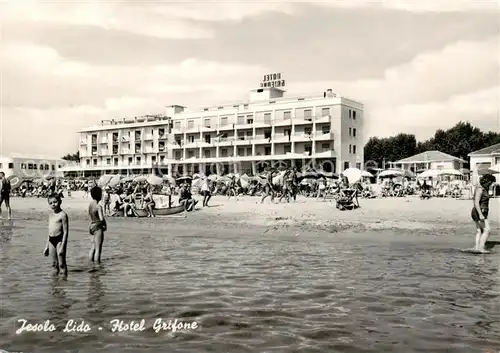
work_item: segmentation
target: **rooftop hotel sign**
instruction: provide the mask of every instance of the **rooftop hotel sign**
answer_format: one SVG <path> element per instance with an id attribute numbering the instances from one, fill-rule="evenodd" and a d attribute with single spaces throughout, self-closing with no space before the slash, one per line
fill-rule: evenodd
<path id="1" fill-rule="evenodd" d="M 285 85 L 285 81 L 282 77 L 282 73 L 274 73 L 272 74 L 267 74 L 263 76 L 263 80 L 261 81 L 260 86 L 261 88 L 270 87 L 284 87 Z"/>

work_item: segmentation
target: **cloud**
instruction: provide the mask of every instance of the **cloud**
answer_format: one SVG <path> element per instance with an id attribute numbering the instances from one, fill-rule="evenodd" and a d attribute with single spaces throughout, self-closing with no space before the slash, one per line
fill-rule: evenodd
<path id="1" fill-rule="evenodd" d="M 27 22 L 56 23 L 85 26 L 92 26 L 110 30 L 123 31 L 151 37 L 179 39 L 187 39 L 211 38 L 214 34 L 210 28 L 176 18 L 172 15 L 155 13 L 150 11 L 145 11 L 137 7 L 124 6 L 118 2 L 66 2 L 41 3 L 33 2 L 16 2 L 8 3 L 3 9 L 3 15 L 0 14 L 0 20 L 6 23 Z"/>
<path id="2" fill-rule="evenodd" d="M 418 0 L 351 0 L 347 1 L 337 0 L 332 0 L 328 1 L 316 1 L 312 3 L 316 6 L 321 6 L 345 8 L 367 7 L 377 9 L 383 8 L 413 12 L 465 12 L 477 10 L 482 11 L 499 11 L 499 5 L 497 0 Z"/>

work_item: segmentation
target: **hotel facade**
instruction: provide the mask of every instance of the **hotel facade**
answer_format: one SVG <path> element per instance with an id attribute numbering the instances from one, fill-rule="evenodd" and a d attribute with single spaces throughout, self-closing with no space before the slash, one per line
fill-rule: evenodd
<path id="1" fill-rule="evenodd" d="M 244 173 L 255 175 L 269 166 L 295 166 L 299 168 L 310 166 L 338 173 L 350 167 L 362 168 L 364 160 L 363 151 L 363 105 L 353 100 L 337 96 L 330 90 L 314 96 L 285 97 L 283 89 L 276 87 L 264 87 L 250 91 L 249 100 L 239 103 L 223 104 L 193 112 L 182 106 L 175 105 L 166 107 L 164 114 L 131 119 L 103 121 L 101 125 L 80 130 L 80 163 L 64 165 L 61 169 L 66 175 L 96 176 L 103 174 L 137 174 L 150 173 L 154 168 L 170 175 L 181 175 L 197 173 L 211 174 Z"/>

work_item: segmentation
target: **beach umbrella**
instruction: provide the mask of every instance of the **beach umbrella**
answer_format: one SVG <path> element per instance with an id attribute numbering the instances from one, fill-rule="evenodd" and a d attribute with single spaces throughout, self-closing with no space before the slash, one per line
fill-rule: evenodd
<path id="1" fill-rule="evenodd" d="M 247 188 L 249 184 L 249 183 L 248 179 L 244 178 L 243 178 L 238 179 L 240 180 L 240 184 L 242 188 Z"/>
<path id="2" fill-rule="evenodd" d="M 420 178 L 431 178 L 435 177 L 439 175 L 439 171 L 437 170 L 429 169 L 431 170 L 427 170 L 421 173 L 416 177 Z"/>
<path id="3" fill-rule="evenodd" d="M 208 176 L 208 179 L 215 182 L 216 181 L 220 178 L 217 174 L 212 174 Z"/>
<path id="4" fill-rule="evenodd" d="M 193 179 L 189 176 L 185 176 L 177 178 L 177 181 L 180 182 L 184 182 L 192 180 Z"/>
<path id="5" fill-rule="evenodd" d="M 135 179 L 131 176 L 127 176 L 125 177 L 120 181 L 123 182 L 129 182 L 134 180 Z"/>
<path id="6" fill-rule="evenodd" d="M 198 179 L 201 178 L 201 175 L 197 173 L 193 174 L 192 178 L 194 179 Z"/>
<path id="7" fill-rule="evenodd" d="M 348 180 L 350 184 L 353 184 L 359 181 L 362 177 L 362 173 L 360 169 L 354 168 L 349 168 L 345 170 L 342 173 Z"/>
<path id="8" fill-rule="evenodd" d="M 22 179 L 18 177 L 15 175 L 9 175 L 11 176 L 7 177 L 7 181 L 9 181 L 11 189 L 14 189 L 18 187 L 22 184 Z"/>
<path id="9" fill-rule="evenodd" d="M 302 172 L 302 178 L 318 178 L 320 176 L 317 172 L 309 170 L 307 171 Z"/>
<path id="10" fill-rule="evenodd" d="M 113 175 L 103 175 L 98 179 L 97 184 L 98 186 L 102 188 L 109 184 L 113 177 Z"/>
<path id="11" fill-rule="evenodd" d="M 282 184 L 286 171 L 282 171 L 277 174 L 277 175 L 273 177 L 272 182 L 272 183 L 276 185 L 281 184 Z"/>
<path id="12" fill-rule="evenodd" d="M 112 177 L 108 183 L 108 186 L 113 187 L 115 187 L 119 185 L 121 180 L 121 176 L 118 174 L 113 176 Z"/>
<path id="13" fill-rule="evenodd" d="M 138 176 L 133 179 L 133 181 L 138 183 L 147 181 L 147 177 L 142 175 Z"/>
<path id="14" fill-rule="evenodd" d="M 362 171 L 362 177 L 373 177 L 373 174 L 369 173 L 371 172 L 366 171 Z"/>
<path id="15" fill-rule="evenodd" d="M 402 176 L 403 174 L 402 172 L 395 170 L 386 170 L 384 171 L 383 171 L 377 176 L 382 177 L 393 177 Z"/>
<path id="16" fill-rule="evenodd" d="M 162 178 L 155 175 L 151 175 L 147 178 L 147 182 L 151 185 L 157 186 L 162 184 L 163 183 L 163 179 Z"/>
<path id="17" fill-rule="evenodd" d="M 335 173 L 331 172 L 327 172 L 323 170 L 320 170 L 316 173 L 320 176 L 322 176 L 328 178 L 338 178 L 338 177 Z"/>
<path id="18" fill-rule="evenodd" d="M 438 175 L 449 175 L 460 176 L 464 175 L 459 171 L 454 169 L 443 169 L 445 170 L 440 170 L 438 171 Z"/>
<path id="19" fill-rule="evenodd" d="M 250 178 L 246 173 L 242 175 L 241 174 L 240 179 L 248 181 Z"/>
<path id="20" fill-rule="evenodd" d="M 171 177 L 173 176 L 167 175 L 163 175 L 162 179 L 165 181 L 166 181 L 171 184 L 175 184 L 175 178 Z"/>
<path id="21" fill-rule="evenodd" d="M 193 179 L 192 186 L 192 187 L 201 188 L 204 182 L 204 178 L 199 177 L 195 179 Z"/>

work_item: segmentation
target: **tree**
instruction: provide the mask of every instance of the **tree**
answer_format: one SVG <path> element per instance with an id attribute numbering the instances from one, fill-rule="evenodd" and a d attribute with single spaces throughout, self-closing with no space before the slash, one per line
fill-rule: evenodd
<path id="1" fill-rule="evenodd" d="M 500 133 L 492 132 L 483 132 L 478 128 L 471 125 L 470 122 L 460 122 L 448 130 L 439 129 L 435 132 L 434 136 L 425 141 L 417 142 L 414 135 L 401 133 L 393 137 L 383 138 L 373 137 L 369 139 L 364 149 L 365 161 L 372 161 L 376 162 L 378 166 L 382 166 L 384 161 L 396 161 L 420 153 L 431 150 L 437 150 L 468 161 L 468 154 L 472 152 L 495 144 L 500 143 Z"/>
<path id="2" fill-rule="evenodd" d="M 64 159 L 62 160 L 70 161 L 74 161 L 79 162 L 80 160 L 79 151 L 78 151 L 74 154 L 68 154 L 60 158 Z"/>

